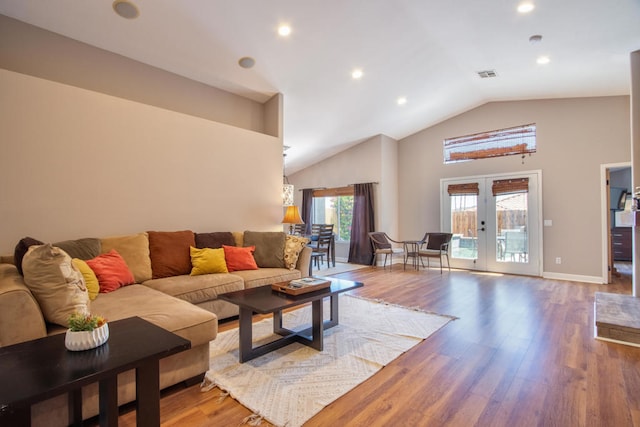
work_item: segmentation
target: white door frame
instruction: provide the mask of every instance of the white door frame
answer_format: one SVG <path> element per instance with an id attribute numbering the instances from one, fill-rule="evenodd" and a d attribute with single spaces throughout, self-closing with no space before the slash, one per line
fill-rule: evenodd
<path id="1" fill-rule="evenodd" d="M 609 201 L 607 192 L 606 173 L 608 169 L 631 167 L 631 162 L 623 162 L 621 163 L 601 164 L 600 168 L 601 184 L 601 239 L 602 243 L 601 256 L 602 260 L 601 281 L 602 284 L 608 284 L 609 270 L 608 272 L 609 262 L 609 254 L 610 250 L 609 243 L 609 234 L 607 218 L 609 214 L 607 210 Z"/>
<path id="2" fill-rule="evenodd" d="M 536 202 L 537 206 L 536 217 L 535 222 L 537 226 L 537 233 L 536 237 L 538 242 L 537 249 L 537 264 L 534 269 L 536 276 L 542 276 L 543 266 L 543 219 L 542 196 L 542 170 L 531 170 L 527 171 L 511 172 L 502 173 L 479 175 L 457 177 L 445 178 L 440 178 L 440 229 L 445 231 L 445 216 L 450 213 L 444 212 L 445 206 L 444 195 L 446 191 L 444 188 L 444 182 L 454 180 L 484 180 L 488 178 L 504 178 L 516 176 L 523 174 L 535 175 L 538 181 L 537 198 Z"/>

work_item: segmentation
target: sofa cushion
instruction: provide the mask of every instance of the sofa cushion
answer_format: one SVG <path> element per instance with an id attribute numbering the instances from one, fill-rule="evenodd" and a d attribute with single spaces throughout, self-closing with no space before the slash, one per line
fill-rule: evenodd
<path id="1" fill-rule="evenodd" d="M 101 293 L 105 293 L 112 292 L 121 287 L 135 283 L 135 278 L 124 260 L 116 250 L 113 249 L 107 253 L 102 254 L 91 260 L 86 261 L 87 265 L 93 270 L 98 280 Z"/>
<path id="2" fill-rule="evenodd" d="M 169 232 L 148 231 L 149 247 L 152 271 L 152 278 L 160 278 L 180 275 L 189 274 L 191 270 L 190 247 L 195 246 L 195 237 L 192 231 L 187 230 L 183 231 Z"/>
<path id="3" fill-rule="evenodd" d="M 205 248 L 222 248 L 223 245 L 236 246 L 235 240 L 233 234 L 230 232 L 213 232 L 209 233 L 195 233 L 195 246 L 200 249 Z"/>
<path id="4" fill-rule="evenodd" d="M 186 302 L 139 284 L 135 284 L 121 288 L 114 292 L 103 294 L 92 303 L 92 312 L 103 316 L 112 321 L 134 316 L 138 316 L 152 323 L 191 341 L 192 348 L 207 343 L 216 337 L 217 329 L 217 318 L 214 314 Z"/>
<path id="5" fill-rule="evenodd" d="M 247 247 L 251 246 L 255 246 L 254 258 L 258 267 L 281 268 L 285 267 L 284 257 L 285 241 L 285 233 L 281 232 L 265 232 L 245 231 L 243 241 L 243 246 Z"/>
<path id="6" fill-rule="evenodd" d="M 22 262 L 24 256 L 30 247 L 34 245 L 42 245 L 45 243 L 30 237 L 25 237 L 18 242 L 14 250 L 14 262 L 20 274 L 23 275 Z"/>
<path id="7" fill-rule="evenodd" d="M 308 238 L 292 235 L 287 235 L 285 240 L 284 261 L 287 268 L 291 269 L 295 269 L 300 253 L 306 246 L 310 241 Z"/>
<path id="8" fill-rule="evenodd" d="M 68 317 L 75 312 L 86 314 L 89 313 L 89 297 L 81 273 L 73 267 L 71 257 L 62 250 L 49 244 L 31 246 L 23 258 L 24 282 L 34 295 L 43 313 L 45 319 L 49 322 L 64 326 L 68 326 Z"/>
<path id="9" fill-rule="evenodd" d="M 241 270 L 256 270 L 258 267 L 253 256 L 255 248 L 254 246 L 248 247 L 237 247 L 224 245 L 223 247 L 228 271 L 231 272 Z"/>
<path id="10" fill-rule="evenodd" d="M 75 258 L 85 260 L 93 259 L 101 253 L 101 244 L 100 239 L 94 238 L 81 238 L 83 239 L 69 240 L 53 243 L 53 246 L 59 247 L 67 253 L 71 258 Z"/>
<path id="11" fill-rule="evenodd" d="M 196 304 L 216 299 L 220 294 L 237 290 L 244 289 L 244 284 L 242 279 L 236 275 L 225 273 L 214 274 L 195 276 L 187 275 L 175 276 L 159 279 L 154 279 L 144 282 L 143 285 L 191 303 Z"/>
<path id="12" fill-rule="evenodd" d="M 77 258 L 73 258 L 72 261 L 74 266 L 79 270 L 83 277 L 88 293 L 90 300 L 94 300 L 97 297 L 100 290 L 98 278 L 96 276 L 94 272 L 85 261 Z"/>
<path id="13" fill-rule="evenodd" d="M 152 276 L 150 255 L 149 254 L 149 242 L 147 232 L 128 235 L 114 236 L 101 239 L 101 249 L 102 253 L 106 253 L 114 249 L 120 254 L 127 264 L 134 276 L 136 282 L 140 283 L 151 278 Z"/>
<path id="14" fill-rule="evenodd" d="M 261 268 L 257 270 L 251 270 L 237 271 L 231 274 L 241 277 L 244 281 L 245 289 L 268 285 L 280 282 L 284 282 L 301 278 L 302 276 L 300 270 L 291 270 L 284 268 Z"/>
<path id="15" fill-rule="evenodd" d="M 211 249 L 213 248 L 206 248 L 200 249 L 191 247 L 190 250 L 192 268 L 190 275 L 194 276 L 198 275 L 220 273 L 227 273 L 228 271 L 225 259 L 224 250 L 223 248 Z"/>

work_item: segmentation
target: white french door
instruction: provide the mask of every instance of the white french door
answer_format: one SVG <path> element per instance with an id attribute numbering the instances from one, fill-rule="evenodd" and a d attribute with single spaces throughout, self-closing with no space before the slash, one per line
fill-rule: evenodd
<path id="1" fill-rule="evenodd" d="M 441 179 L 441 207 L 442 229 L 453 233 L 450 249 L 450 261 L 452 267 L 485 271 L 540 276 L 541 272 L 541 170 L 514 174 L 504 174 L 445 179 Z"/>

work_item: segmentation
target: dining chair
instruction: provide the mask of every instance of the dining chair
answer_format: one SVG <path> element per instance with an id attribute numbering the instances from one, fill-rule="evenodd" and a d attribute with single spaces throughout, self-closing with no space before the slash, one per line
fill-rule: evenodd
<path id="1" fill-rule="evenodd" d="M 294 224 L 293 226 L 293 230 L 294 234 L 298 235 L 302 235 L 305 233 L 306 229 L 306 224 Z"/>
<path id="2" fill-rule="evenodd" d="M 427 269 L 429 266 L 429 258 L 438 258 L 440 262 L 440 269 L 441 275 L 443 268 L 443 258 L 446 258 L 449 271 L 450 271 L 449 252 L 449 247 L 453 234 L 451 233 L 426 233 L 425 237 L 425 241 L 418 250 L 418 255 L 424 268 L 423 258 L 427 258 Z"/>
<path id="3" fill-rule="evenodd" d="M 390 267 L 392 270 L 393 260 L 393 254 L 397 255 L 404 254 L 404 249 L 393 247 L 392 243 L 404 244 L 402 242 L 391 239 L 385 232 L 369 232 L 368 234 L 372 245 L 373 253 L 371 266 L 375 266 L 377 262 L 377 258 L 380 253 L 385 255 L 383 266 L 383 269 L 386 269 L 387 257 L 390 257 Z"/>
<path id="4" fill-rule="evenodd" d="M 312 248 L 311 260 L 311 264 L 314 264 L 319 268 L 326 255 L 327 267 L 330 267 L 330 248 L 333 235 L 333 224 L 322 224 L 321 227 L 316 227 L 314 231 L 313 226 L 317 226 L 320 224 L 314 224 L 312 227 L 312 233 L 315 237 L 317 234 L 317 239 L 309 243 Z"/>

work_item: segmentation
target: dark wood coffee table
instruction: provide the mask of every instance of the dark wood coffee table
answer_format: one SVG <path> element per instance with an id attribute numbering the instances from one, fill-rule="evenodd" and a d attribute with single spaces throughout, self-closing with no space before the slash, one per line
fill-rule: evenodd
<path id="1" fill-rule="evenodd" d="M 339 320 L 338 294 L 364 286 L 363 283 L 326 277 L 322 278 L 331 281 L 331 286 L 321 290 L 295 296 L 275 291 L 269 286 L 264 286 L 222 294 L 218 298 L 239 306 L 239 359 L 241 363 L 245 362 L 295 342 L 304 344 L 320 351 L 323 349 L 323 331 L 337 325 Z M 252 319 L 253 313 L 266 314 L 273 313 L 273 332 L 283 337 L 272 342 L 253 348 Z M 298 331 L 290 330 L 282 326 L 282 316 L 283 310 L 305 304 L 310 302 L 312 306 L 312 322 L 311 327 Z M 330 319 L 323 321 L 323 300 L 326 296 L 330 298 Z"/>
<path id="2" fill-rule="evenodd" d="M 189 341 L 138 317 L 109 322 L 110 335 L 107 342 L 98 348 L 76 352 L 68 351 L 64 345 L 65 334 L 58 334 L 18 344 L 0 348 L 0 425 L 30 426 L 32 404 L 64 393 L 69 393 L 69 409 L 70 421 L 77 425 L 82 425 L 82 401 L 81 388 L 93 382 L 99 382 L 100 425 L 116 426 L 118 422 L 117 374 L 132 369 L 136 369 L 136 405 L 138 426 L 160 426 L 159 359 L 190 349 L 191 345 Z"/>

